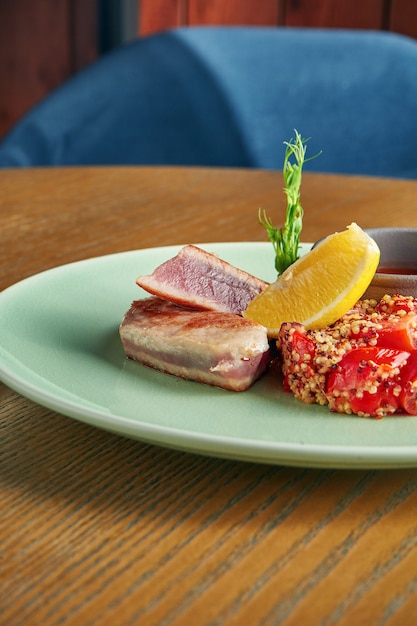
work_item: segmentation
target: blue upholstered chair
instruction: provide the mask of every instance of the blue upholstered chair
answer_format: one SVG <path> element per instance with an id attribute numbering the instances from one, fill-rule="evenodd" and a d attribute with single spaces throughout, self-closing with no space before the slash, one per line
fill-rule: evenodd
<path id="1" fill-rule="evenodd" d="M 173 30 L 138 40 L 106 55 L 50 95 L 23 118 L 0 144 L 0 167 L 87 164 L 141 164 L 231 166 L 277 169 L 282 167 L 283 141 L 291 139 L 295 128 L 309 140 L 308 155 L 322 150 L 322 155 L 309 163 L 308 170 L 417 178 L 417 41 L 385 32 L 244 27 L 203 27 Z"/>

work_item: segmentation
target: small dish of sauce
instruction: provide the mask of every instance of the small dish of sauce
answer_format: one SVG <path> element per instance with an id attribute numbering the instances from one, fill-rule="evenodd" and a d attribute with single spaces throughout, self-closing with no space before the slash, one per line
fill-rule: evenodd
<path id="1" fill-rule="evenodd" d="M 379 299 L 385 295 L 397 293 L 401 295 L 417 297 L 417 228 L 372 228 L 364 231 L 375 240 L 380 250 L 381 256 L 379 266 L 373 280 L 363 297 Z"/>
<path id="2" fill-rule="evenodd" d="M 378 267 L 377 269 L 377 273 L 387 274 L 404 275 L 417 275 L 417 268 L 401 267 L 387 267 L 383 266 L 385 267 Z"/>

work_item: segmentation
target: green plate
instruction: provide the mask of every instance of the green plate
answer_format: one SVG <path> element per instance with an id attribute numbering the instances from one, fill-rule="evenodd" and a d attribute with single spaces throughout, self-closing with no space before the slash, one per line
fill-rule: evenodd
<path id="1" fill-rule="evenodd" d="M 244 393 L 230 392 L 166 375 L 127 360 L 124 355 L 118 335 L 118 328 L 124 314 L 133 300 L 146 295 L 134 284 L 137 275 L 150 273 L 157 265 L 175 255 L 181 245 L 115 254 L 70 264 L 41 273 L 14 285 L 0 294 L 0 376 L 4 383 L 33 401 L 83 422 L 132 438 L 185 451 L 247 461 L 311 467 L 344 468 L 388 468 L 417 466 L 417 418 L 398 416 L 377 420 L 333 414 L 325 407 L 304 405 L 282 390 L 281 381 L 269 373 Z M 272 246 L 267 243 L 213 243 L 200 246 L 270 282 L 274 279 Z M 310 247 L 304 243 L 303 252 Z"/>

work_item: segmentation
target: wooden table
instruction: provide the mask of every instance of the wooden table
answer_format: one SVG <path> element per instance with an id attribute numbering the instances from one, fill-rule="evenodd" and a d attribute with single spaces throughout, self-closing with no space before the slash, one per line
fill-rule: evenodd
<path id="1" fill-rule="evenodd" d="M 279 625 L 407 625 L 417 623 L 417 469 L 372 471 L 289 468 L 208 458 L 145 444 L 99 430 L 38 406 L 0 385 L 0 623 L 9 626 L 74 624 L 81 625 Z M 238 170 L 153 168 L 73 168 L 69 169 L 0 171 L 0 288 L 43 270 L 79 259 L 131 249 L 191 242 L 266 240 L 257 220 L 258 207 L 262 207 L 279 222 L 285 210 L 280 173 Z M 362 226 L 417 226 L 417 182 L 305 174 L 302 198 L 305 211 L 303 241 L 312 241 L 355 220 Z"/>

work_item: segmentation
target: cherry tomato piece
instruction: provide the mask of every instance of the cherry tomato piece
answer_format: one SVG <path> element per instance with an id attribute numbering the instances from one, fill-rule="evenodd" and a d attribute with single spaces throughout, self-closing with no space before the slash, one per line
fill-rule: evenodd
<path id="1" fill-rule="evenodd" d="M 403 316 L 396 322 L 391 322 L 389 319 L 382 323 L 383 328 L 378 330 L 377 346 L 389 348 L 400 350 L 412 351 L 417 349 L 417 317 L 415 313 L 411 312 Z"/>
<path id="2" fill-rule="evenodd" d="M 329 401 L 329 405 L 336 410 L 345 412 L 350 406 L 351 412 L 379 417 L 383 413 L 394 413 L 400 406 L 400 387 L 399 370 L 408 360 L 410 353 L 406 351 L 395 350 L 377 347 L 361 347 L 350 351 L 345 354 L 328 377 L 326 388 L 326 396 Z"/>
<path id="3" fill-rule="evenodd" d="M 413 352 L 410 356 L 405 365 L 401 368 L 400 377 L 402 390 L 400 398 L 401 407 L 410 415 L 417 415 L 417 352 Z"/>

